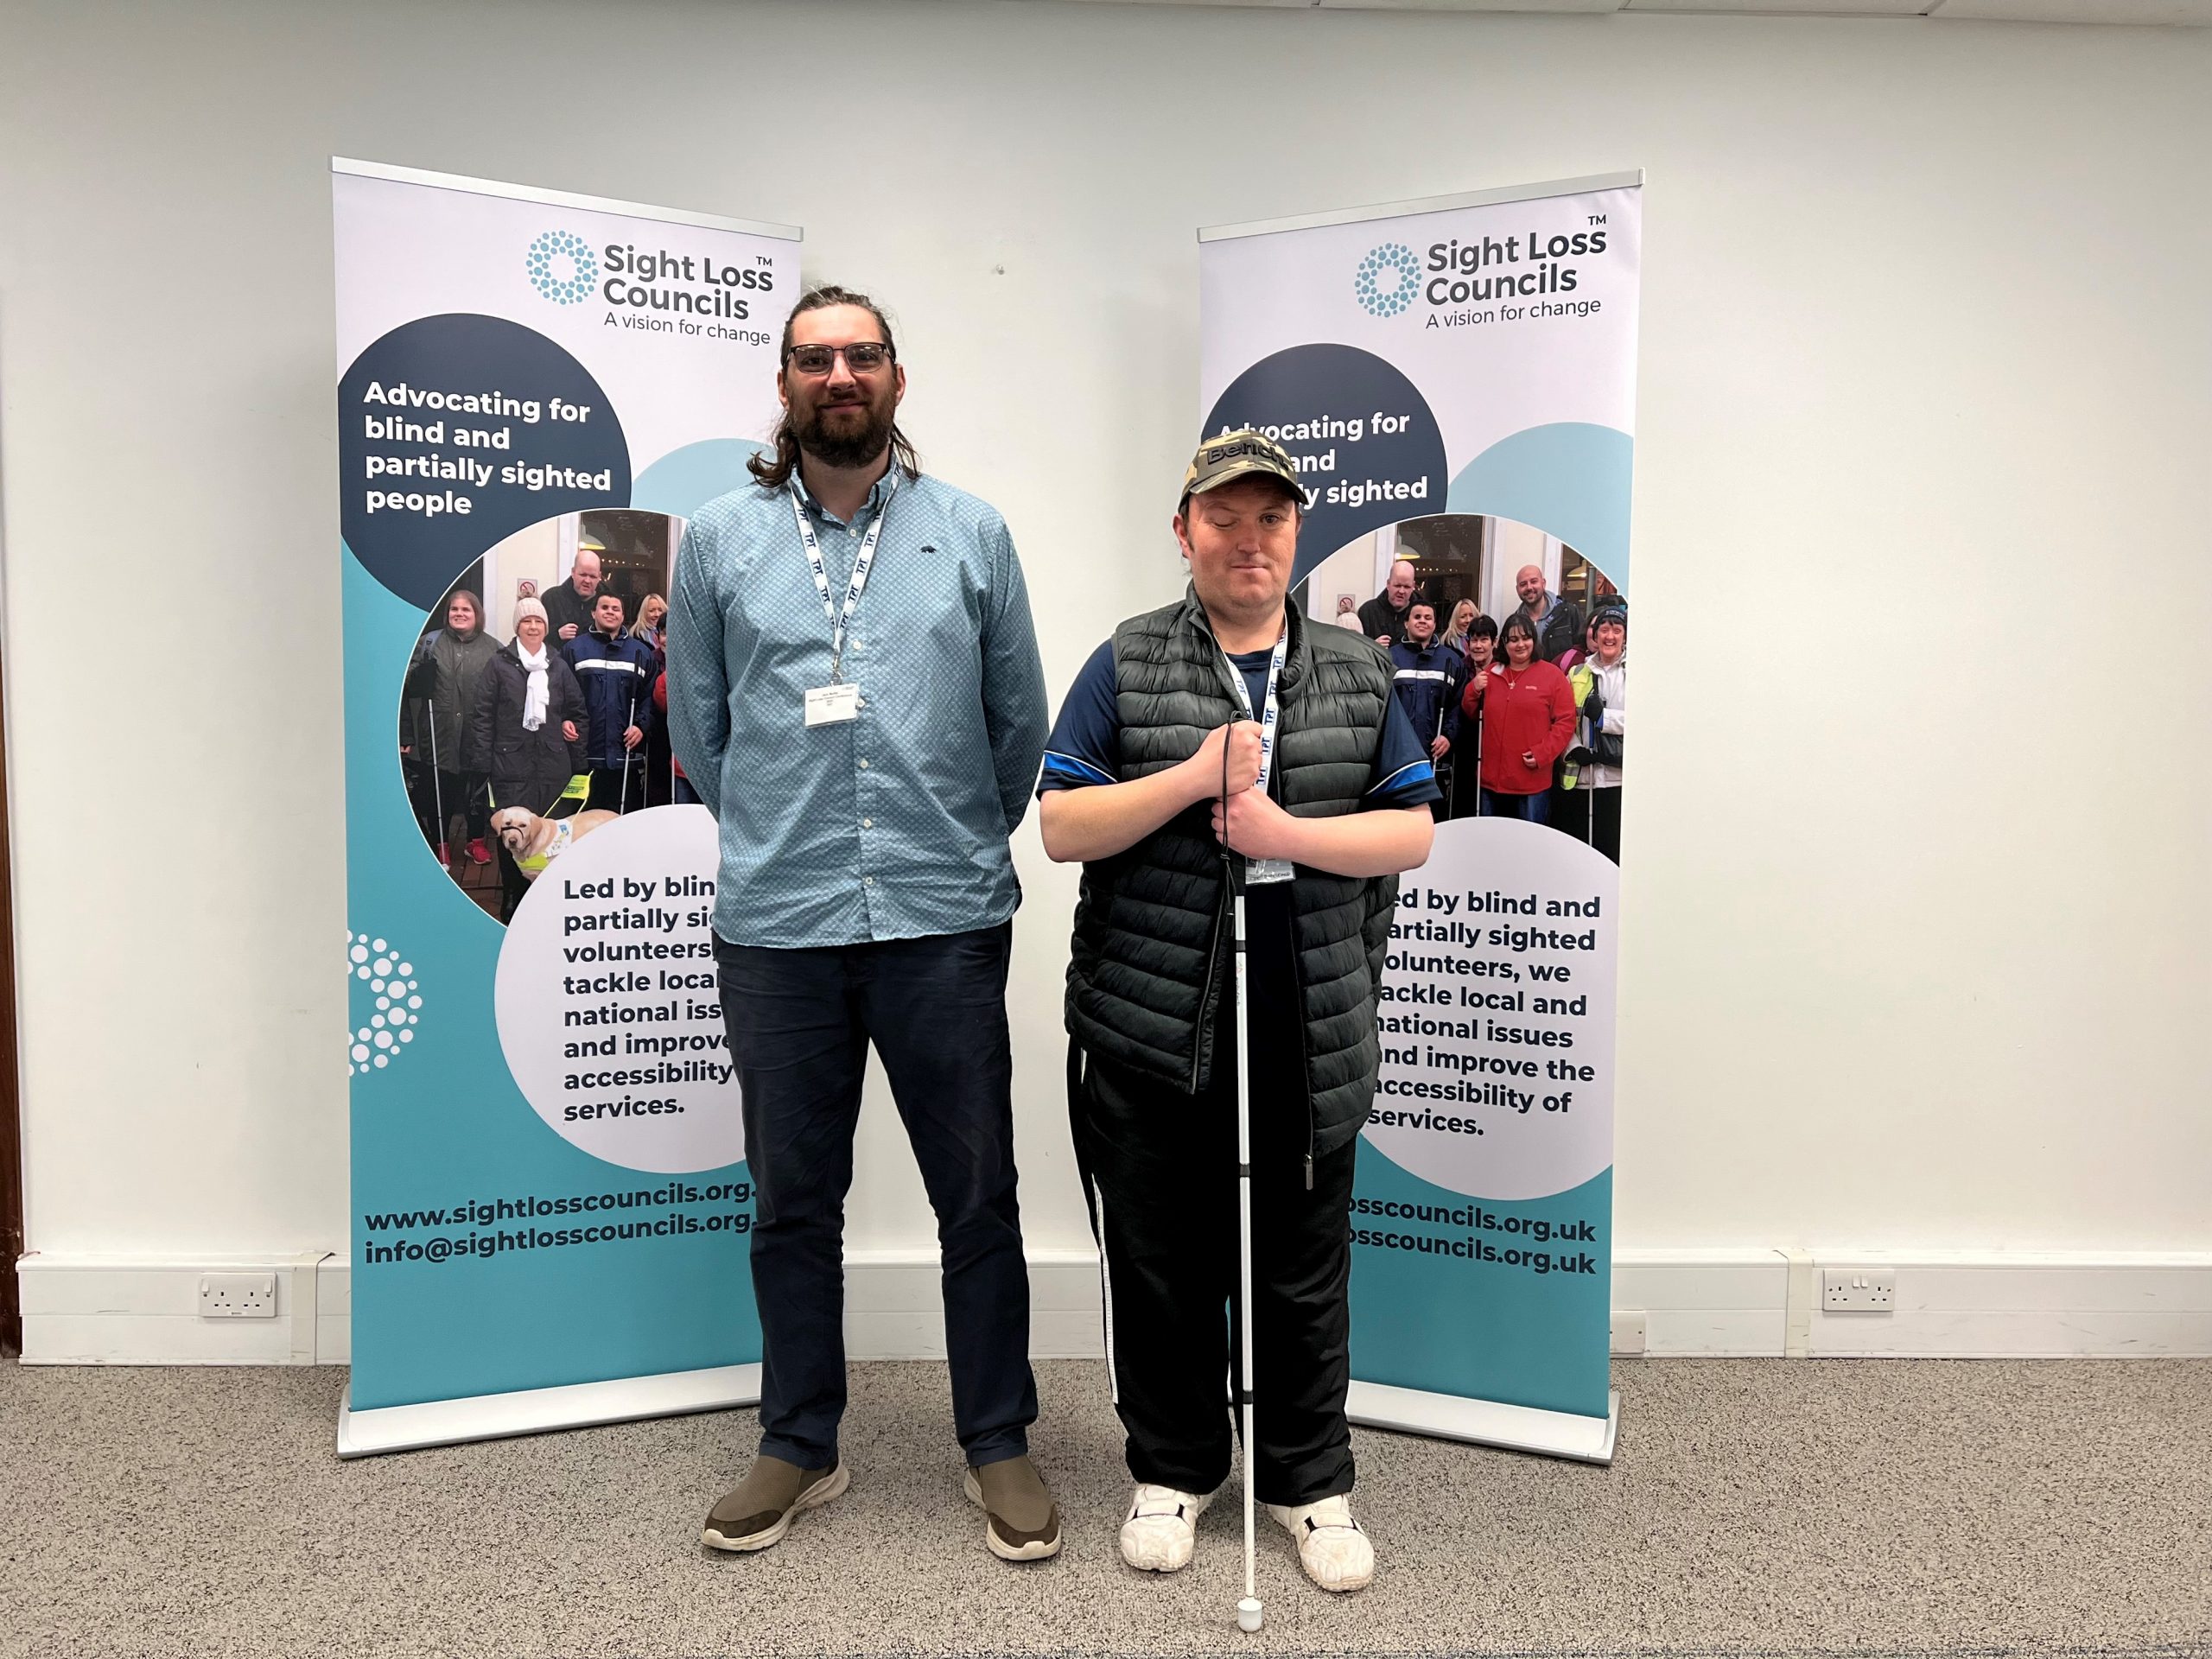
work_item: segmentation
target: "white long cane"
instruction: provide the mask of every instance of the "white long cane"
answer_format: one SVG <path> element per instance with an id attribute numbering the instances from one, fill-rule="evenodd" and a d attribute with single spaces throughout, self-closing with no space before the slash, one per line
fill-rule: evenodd
<path id="1" fill-rule="evenodd" d="M 627 804 L 627 783 L 632 762 L 635 751 L 633 747 L 626 747 L 618 803 L 618 816 L 626 815 Z M 636 726 L 637 692 L 634 684 L 629 701 L 625 732 Z"/>
<path id="2" fill-rule="evenodd" d="M 1434 753 L 1433 742 L 1441 739 L 1443 728 L 1451 703 L 1449 676 L 1445 683 L 1446 696 L 1440 701 L 1431 749 L 1433 772 L 1441 759 Z M 1450 814 L 1450 801 L 1448 796 L 1445 802 L 1446 810 L 1444 816 L 1448 820 Z M 1455 756 L 1454 781 L 1456 786 L 1457 765 Z"/>
<path id="3" fill-rule="evenodd" d="M 1250 1013 L 1248 998 L 1244 881 L 1240 860 L 1231 861 L 1235 992 L 1238 1015 L 1236 1038 L 1240 1313 L 1241 1390 L 1244 1569 L 1244 1593 L 1236 1608 L 1239 1630 L 1251 1633 L 1262 1629 L 1262 1605 L 1255 1594 L 1255 1506 L 1253 1478 L 1255 1419 L 1254 1414 L 1253 1260 L 1250 1078 Z"/>
<path id="4" fill-rule="evenodd" d="M 429 732 L 433 772 L 433 788 L 435 809 L 437 814 L 437 823 L 434 853 L 443 868 L 451 868 L 446 850 L 448 837 L 448 823 L 442 795 L 442 769 L 437 742 L 435 707 L 434 699 L 425 699 L 429 718 Z"/>
<path id="5" fill-rule="evenodd" d="M 1235 730 L 1234 721 L 1224 733 L 1221 800 L 1223 876 L 1232 892 L 1233 984 L 1236 1012 L 1236 1092 L 1239 1231 L 1239 1309 L 1241 1446 L 1244 1556 L 1244 1593 L 1236 1608 L 1239 1630 L 1255 1633 L 1262 1628 L 1263 1605 L 1255 1595 L 1255 1507 L 1253 1483 L 1254 1432 L 1250 1090 L 1250 1019 L 1248 994 L 1245 902 L 1245 861 L 1228 848 L 1228 734 Z"/>

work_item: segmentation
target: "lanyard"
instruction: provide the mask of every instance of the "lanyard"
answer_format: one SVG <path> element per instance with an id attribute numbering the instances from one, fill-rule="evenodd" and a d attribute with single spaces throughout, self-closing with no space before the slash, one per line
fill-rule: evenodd
<path id="1" fill-rule="evenodd" d="M 1287 656 L 1287 621 L 1274 647 L 1266 681 L 1263 708 L 1255 713 L 1245 677 L 1233 662 L 1228 662 L 1231 680 L 1248 718 L 1255 719 L 1261 725 L 1261 760 L 1255 787 L 1264 795 L 1268 789 L 1278 722 L 1277 683 Z"/>
<path id="2" fill-rule="evenodd" d="M 804 507 L 796 480 L 789 486 L 796 527 L 828 620 L 832 623 L 830 683 L 841 683 L 842 658 L 848 624 L 863 593 L 896 484 L 887 483 L 884 498 L 875 512 L 858 552 L 841 610 L 832 601 L 819 542 Z"/>
<path id="3" fill-rule="evenodd" d="M 1277 682 L 1287 652 L 1287 620 L 1274 650 L 1266 681 L 1262 709 L 1255 715 L 1247 681 L 1234 663 L 1226 663 L 1232 682 L 1248 717 L 1257 719 L 1262 727 L 1260 765 L 1254 787 L 1263 794 L 1268 791 L 1278 723 Z M 1294 867 L 1287 861 L 1277 859 L 1246 858 L 1246 881 L 1250 884 L 1263 884 L 1290 880 L 1294 875 Z"/>

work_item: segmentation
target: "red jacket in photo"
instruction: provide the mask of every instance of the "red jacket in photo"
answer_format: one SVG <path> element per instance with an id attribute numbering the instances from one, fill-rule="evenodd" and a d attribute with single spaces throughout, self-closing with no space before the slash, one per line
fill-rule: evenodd
<path id="1" fill-rule="evenodd" d="M 1462 698 L 1463 713 L 1482 719 L 1480 783 L 1498 794 L 1532 795 L 1551 787 L 1554 763 L 1571 743 L 1578 712 L 1567 677 L 1552 664 L 1533 658 L 1528 667 L 1516 673 L 1501 662 L 1493 664 L 1488 673 L 1471 681 Z M 1538 764 L 1532 769 L 1523 764 L 1522 755 L 1532 751 Z"/>

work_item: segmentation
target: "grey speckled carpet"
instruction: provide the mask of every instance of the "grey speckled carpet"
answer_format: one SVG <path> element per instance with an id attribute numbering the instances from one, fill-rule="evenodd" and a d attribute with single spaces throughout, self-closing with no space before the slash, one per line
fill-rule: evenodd
<path id="1" fill-rule="evenodd" d="M 1241 1574 L 1237 1503 L 1207 1516 L 1192 1569 L 1159 1580 L 1122 1567 L 1114 1543 L 1126 1486 L 1101 1366 L 1064 1362 L 1039 1368 L 1045 1412 L 1033 1442 L 1067 1516 L 1068 1546 L 1054 1562 L 1009 1567 L 982 1552 L 978 1514 L 960 1499 L 944 1369 L 918 1363 L 856 1365 L 845 1450 L 853 1488 L 764 1555 L 729 1559 L 697 1547 L 698 1520 L 750 1453 L 753 1415 L 732 1412 L 338 1464 L 330 1449 L 342 1372 L 327 1370 L 0 1370 L 0 1655 L 74 1659 L 122 1656 L 438 1656 L 442 1659 L 806 1654 L 1700 1655 L 2212 1655 L 2212 1363 L 1634 1361 L 1616 1367 L 1624 1401 L 1620 1459 L 1608 1471 L 1357 1430 L 1360 1513 L 1379 1545 L 1380 1574 L 1363 1595 L 1332 1599 L 1304 1584 L 1284 1536 L 1262 1522 L 1265 1633 L 1242 1638 L 1232 1626 Z"/>

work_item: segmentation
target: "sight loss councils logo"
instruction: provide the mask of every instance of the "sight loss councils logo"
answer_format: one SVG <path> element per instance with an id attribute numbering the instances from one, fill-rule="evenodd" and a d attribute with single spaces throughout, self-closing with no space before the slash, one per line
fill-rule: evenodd
<path id="1" fill-rule="evenodd" d="M 1410 306 L 1418 290 L 1421 269 L 1413 251 L 1403 245 L 1393 243 L 1381 245 L 1370 251 L 1359 264 L 1355 277 L 1355 293 L 1361 305 L 1372 315 L 1387 318 L 1400 315 Z"/>
<path id="2" fill-rule="evenodd" d="M 571 305 L 590 299 L 599 275 L 598 263 L 588 243 L 568 231 L 554 230 L 541 234 L 529 246 L 525 265 L 531 283 L 543 297 L 558 304 Z"/>

